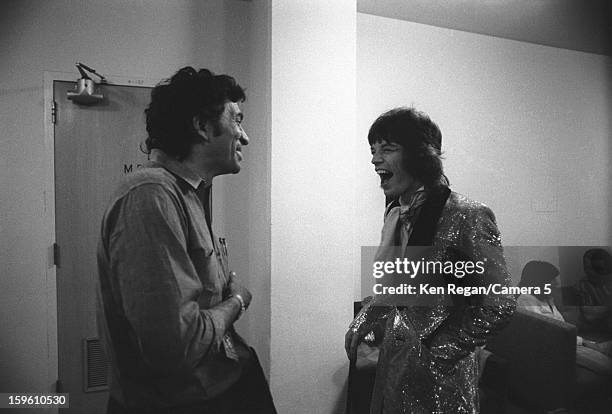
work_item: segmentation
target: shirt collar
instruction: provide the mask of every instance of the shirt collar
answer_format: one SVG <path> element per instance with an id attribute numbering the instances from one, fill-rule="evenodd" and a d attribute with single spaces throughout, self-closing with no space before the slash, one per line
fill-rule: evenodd
<path id="1" fill-rule="evenodd" d="M 181 162 L 159 149 L 151 149 L 150 159 L 152 164 L 156 164 L 161 166 L 182 179 L 196 190 L 197 190 L 202 183 L 207 183 L 198 174 Z"/>
<path id="2" fill-rule="evenodd" d="M 419 199 L 424 199 L 425 193 L 425 188 L 426 187 L 422 186 L 415 191 L 410 196 L 408 200 L 404 200 L 404 196 L 400 196 L 399 198 L 399 202 L 400 206 L 405 207 L 409 207 L 413 204 Z"/>

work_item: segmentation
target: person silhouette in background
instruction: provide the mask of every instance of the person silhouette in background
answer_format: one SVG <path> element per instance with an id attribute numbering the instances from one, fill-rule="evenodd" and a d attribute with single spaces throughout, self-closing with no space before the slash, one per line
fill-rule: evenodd
<path id="1" fill-rule="evenodd" d="M 519 287 L 540 287 L 540 294 L 520 294 L 517 299 L 517 307 L 561 321 L 566 322 L 564 317 L 557 307 L 553 295 L 553 290 L 559 288 L 560 273 L 558 268 L 549 262 L 541 261 L 530 261 L 523 267 Z M 577 364 L 607 376 L 612 376 L 612 361 L 610 353 L 612 342 L 598 342 L 586 339 L 577 334 L 576 339 L 577 349 L 576 360 Z"/>
<path id="2" fill-rule="evenodd" d="M 612 333 L 612 257 L 609 252 L 600 248 L 587 250 L 583 257 L 583 265 L 585 276 L 578 282 L 577 287 L 580 309 L 582 320 L 589 328 L 603 330 Z"/>
<path id="3" fill-rule="evenodd" d="M 529 294 L 522 294 L 517 297 L 517 307 L 523 308 L 532 312 L 541 314 L 558 320 L 565 321 L 564 317 L 557 308 L 553 295 L 553 288 L 559 288 L 559 271 L 557 267 L 548 262 L 542 261 L 529 261 L 523 268 L 518 286 L 521 287 L 528 287 L 539 288 L 539 293 Z"/>

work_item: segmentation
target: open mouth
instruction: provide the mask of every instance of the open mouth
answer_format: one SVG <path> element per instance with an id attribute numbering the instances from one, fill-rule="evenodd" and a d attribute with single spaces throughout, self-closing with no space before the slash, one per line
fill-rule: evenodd
<path id="1" fill-rule="evenodd" d="M 385 169 L 376 169 L 376 173 L 379 175 L 381 182 L 381 186 L 384 186 L 389 180 L 393 175 L 394 174 L 390 171 Z"/>

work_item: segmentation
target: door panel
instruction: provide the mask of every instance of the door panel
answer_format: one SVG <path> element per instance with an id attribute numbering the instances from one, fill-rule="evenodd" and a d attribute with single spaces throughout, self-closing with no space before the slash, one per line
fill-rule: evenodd
<path id="1" fill-rule="evenodd" d="M 90 106 L 78 105 L 67 99 L 67 91 L 74 89 L 74 83 L 54 81 L 54 99 L 57 104 L 54 134 L 56 221 L 56 241 L 59 246 L 60 263 L 57 270 L 58 336 L 59 377 L 63 391 L 70 394 L 70 409 L 66 412 L 83 413 L 104 413 L 108 396 L 106 391 L 84 392 L 88 386 L 93 390 L 103 389 L 105 381 L 104 368 L 97 341 L 95 287 L 97 277 L 96 252 L 102 215 L 112 193 L 120 179 L 143 164 L 147 158 L 139 149 L 146 137 L 144 110 L 150 99 L 150 88 L 132 86 L 100 85 L 99 90 L 105 97 L 103 102 Z"/>

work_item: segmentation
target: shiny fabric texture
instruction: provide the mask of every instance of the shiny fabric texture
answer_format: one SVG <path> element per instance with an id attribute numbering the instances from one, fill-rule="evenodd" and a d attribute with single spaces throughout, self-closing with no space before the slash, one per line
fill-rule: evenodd
<path id="1" fill-rule="evenodd" d="M 431 297 L 431 306 L 417 306 L 401 307 L 376 305 L 376 299 L 367 300 L 349 328 L 355 331 L 374 332 L 380 349 L 380 353 L 371 405 L 371 414 L 392 413 L 477 413 L 479 409 L 478 398 L 478 366 L 475 350 L 505 326 L 515 309 L 514 295 L 451 296 L 446 293 Z M 484 261 L 485 273 L 477 278 L 466 276 L 461 282 L 466 286 L 495 284 L 510 286 L 511 279 L 507 271 L 500 236 L 493 213 L 488 207 L 451 191 L 441 212 L 433 240 L 430 260 L 459 260 Z M 389 208 L 384 219 L 389 217 Z M 453 283 L 460 282 L 453 277 Z"/>

